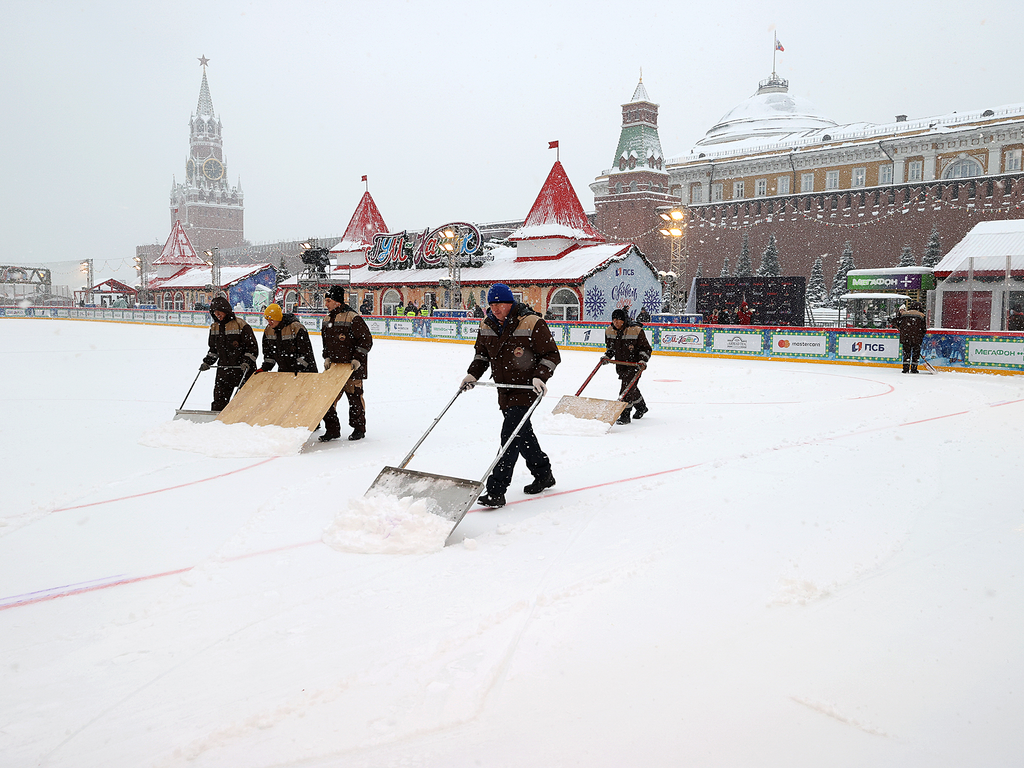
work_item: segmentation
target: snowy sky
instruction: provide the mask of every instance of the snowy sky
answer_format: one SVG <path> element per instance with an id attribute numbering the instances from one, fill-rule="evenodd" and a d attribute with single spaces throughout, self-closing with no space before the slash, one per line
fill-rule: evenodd
<path id="1" fill-rule="evenodd" d="M 201 3 L 188 0 L 156 7 L 129 2 L 45 3 L 10 0 L 4 3 L 4 39 L 0 49 L 4 184 L 0 185 L 0 261 L 11 264 L 94 257 L 98 281 L 109 275 L 130 278 L 135 245 L 165 241 L 169 231 L 168 197 L 173 173 L 181 181 L 188 147 L 188 117 L 195 110 L 201 78 L 200 54 L 210 59 L 208 76 L 216 112 L 222 120 L 230 180 L 245 189 L 246 235 L 252 243 L 342 233 L 362 193 L 361 175 L 369 174 L 371 190 L 390 228 L 419 228 L 452 220 L 485 222 L 525 216 L 555 158 L 546 142 L 560 140 L 561 158 L 586 210 L 594 207 L 588 185 L 613 159 L 621 118 L 620 107 L 633 93 L 641 66 L 650 97 L 660 105 L 660 135 L 668 157 L 684 154 L 723 114 L 751 94 L 771 70 L 773 32 L 787 49 L 778 55 L 776 71 L 836 122 L 890 122 L 897 113 L 920 117 L 1024 101 L 1012 63 L 1023 12 L 1017 2 L 998 0 L 969 11 L 960 3 L 900 4 L 866 1 L 856 9 L 738 0 L 727 7 L 696 3 L 592 2 L 584 12 L 569 4 L 482 1 L 264 4 L 243 2 Z"/>

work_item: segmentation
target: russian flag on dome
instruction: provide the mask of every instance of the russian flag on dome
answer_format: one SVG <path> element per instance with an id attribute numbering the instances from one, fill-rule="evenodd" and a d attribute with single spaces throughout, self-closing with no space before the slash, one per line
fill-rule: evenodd
<path id="1" fill-rule="evenodd" d="M 785 50 L 781 42 L 780 43 L 776 37 L 775 42 L 775 50 L 779 51 L 783 51 Z"/>

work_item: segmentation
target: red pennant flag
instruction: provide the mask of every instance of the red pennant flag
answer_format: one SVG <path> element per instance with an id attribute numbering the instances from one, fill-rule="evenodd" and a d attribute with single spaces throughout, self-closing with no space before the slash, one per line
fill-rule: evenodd
<path id="1" fill-rule="evenodd" d="M 363 175 L 361 178 L 361 181 L 366 182 L 367 180 L 367 175 Z"/>
<path id="2" fill-rule="evenodd" d="M 559 146 L 559 142 L 557 141 L 549 141 L 549 149 L 556 148 L 560 147 Z"/>

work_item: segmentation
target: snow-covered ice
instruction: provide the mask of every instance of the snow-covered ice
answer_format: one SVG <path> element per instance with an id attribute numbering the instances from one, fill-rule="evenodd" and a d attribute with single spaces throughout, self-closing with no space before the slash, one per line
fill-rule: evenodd
<path id="1" fill-rule="evenodd" d="M 228 458 L 282 456 L 296 454 L 311 437 L 309 430 L 304 428 L 288 428 L 270 425 L 266 426 L 254 426 L 242 423 L 226 424 L 220 422 L 196 423 L 183 419 L 167 421 L 143 433 L 139 439 L 139 444 L 156 448 L 167 448 L 198 453 L 206 456 Z"/>
<path id="2" fill-rule="evenodd" d="M 367 439 L 269 449 L 255 430 L 223 441 L 207 429 L 173 439 L 167 424 L 191 383 L 206 347 L 203 329 L 4 319 L 0 539 L 0 764 L 7 767 L 290 766 L 764 766 L 1018 767 L 1024 754 L 1024 587 L 1024 507 L 1020 491 L 1024 377 L 957 374 L 902 376 L 896 369 L 656 356 L 641 384 L 652 410 L 642 421 L 593 434 L 562 427 L 549 413 L 561 395 L 574 393 L 596 362 L 594 352 L 566 351 L 535 422 L 558 483 L 535 498 L 521 493 L 530 476 L 520 463 L 504 509 L 470 511 L 443 548 L 410 501 L 363 497 L 383 466 L 396 466 L 455 392 L 473 353 L 468 345 L 378 340 L 370 356 Z M 478 479 L 497 448 L 500 419 L 494 391 L 479 387 L 459 397 L 410 463 L 411 470 Z M 213 376 L 204 373 L 185 407 L 208 407 Z M 613 400 L 618 381 L 601 371 L 586 391 Z M 202 445 L 251 450 L 250 456 L 203 455 Z M 373 553 L 383 543 L 399 553 Z"/>

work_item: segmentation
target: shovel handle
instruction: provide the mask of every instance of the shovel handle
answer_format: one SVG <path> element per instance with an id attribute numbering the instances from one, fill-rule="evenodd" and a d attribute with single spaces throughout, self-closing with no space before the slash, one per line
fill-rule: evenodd
<path id="1" fill-rule="evenodd" d="M 601 361 L 598 362 L 594 369 L 584 382 L 575 395 L 576 397 L 580 396 L 583 391 L 587 385 L 592 379 L 596 375 L 597 371 L 601 368 L 604 363 L 602 361 L 606 358 L 602 357 Z"/>
<path id="2" fill-rule="evenodd" d="M 182 403 L 178 410 L 183 409 L 186 401 L 197 381 L 203 370 L 200 370 L 197 374 L 185 397 L 182 402 Z"/>
<path id="3" fill-rule="evenodd" d="M 477 381 L 474 386 L 492 386 L 497 388 L 516 389 L 528 389 L 532 390 L 535 388 L 531 385 L 527 385 L 505 384 L 488 381 Z"/>

